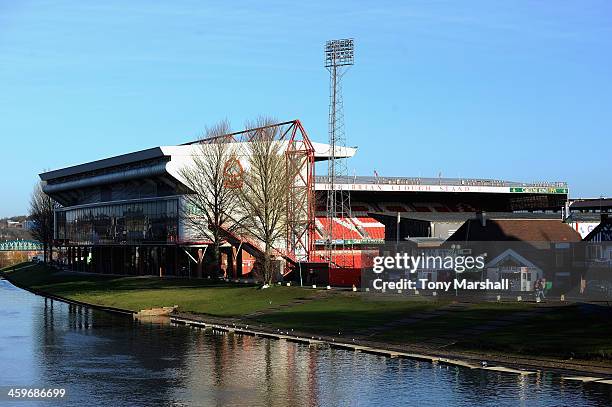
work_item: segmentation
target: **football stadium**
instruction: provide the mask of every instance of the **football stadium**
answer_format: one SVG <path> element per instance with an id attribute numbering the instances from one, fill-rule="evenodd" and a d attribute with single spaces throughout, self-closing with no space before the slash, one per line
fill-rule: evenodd
<path id="1" fill-rule="evenodd" d="M 315 163 L 338 159 L 350 160 L 358 151 L 354 148 L 340 147 L 311 141 L 299 119 L 179 145 L 156 147 L 46 172 L 40 175 L 45 191 L 62 206 L 55 211 L 55 237 L 59 260 L 75 270 L 112 274 L 175 276 L 206 276 L 210 260 L 208 248 L 212 243 L 188 225 L 186 207 L 189 195 L 195 193 L 185 178 L 184 168 L 192 167 L 204 144 L 228 143 L 236 148 L 234 163 L 225 167 L 224 177 L 240 188 L 240 177 L 249 171 L 252 139 L 272 127 L 281 152 L 292 167 L 297 168 L 285 201 L 290 208 L 283 239 L 277 242 L 273 255 L 279 263 L 279 279 L 336 286 L 358 286 L 364 253 L 376 253 L 386 241 L 444 241 L 471 218 L 484 212 L 511 218 L 562 219 L 568 197 L 568 185 L 563 182 L 545 182 L 529 183 L 488 179 L 435 178 L 360 176 L 338 177 L 331 184 L 328 176 L 317 176 Z M 262 243 L 257 236 L 236 231 L 228 225 L 224 230 L 224 243 L 220 250 L 223 277 L 234 280 L 251 280 L 264 251 Z M 340 216 L 330 216 L 326 206 L 329 194 L 342 191 L 350 197 L 350 210 Z"/>

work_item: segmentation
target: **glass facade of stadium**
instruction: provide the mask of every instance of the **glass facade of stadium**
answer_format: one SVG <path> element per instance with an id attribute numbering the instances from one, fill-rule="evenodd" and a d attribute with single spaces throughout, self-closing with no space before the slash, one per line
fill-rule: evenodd
<path id="1" fill-rule="evenodd" d="M 181 185 L 168 171 L 169 157 L 160 148 L 156 148 L 41 174 L 41 178 L 46 182 L 44 190 L 63 206 L 55 212 L 55 239 L 58 250 L 57 260 L 72 270 L 110 274 L 177 276 L 195 275 L 201 272 L 202 262 L 194 261 L 203 245 L 179 243 L 180 223 Z"/>
<path id="2" fill-rule="evenodd" d="M 158 147 L 44 173 L 40 175 L 44 183 L 43 190 L 62 206 L 55 211 L 55 236 L 56 260 L 71 270 L 120 275 L 141 275 L 195 277 L 210 276 L 217 273 L 218 268 L 214 261 L 210 240 L 197 231 L 185 226 L 181 213 L 186 201 L 185 194 L 191 193 L 182 181 L 179 169 L 185 165 L 184 157 L 191 157 L 193 147 L 188 146 L 173 146 L 169 147 Z M 220 248 L 220 270 L 226 277 L 243 278 L 253 269 L 255 262 L 249 246 L 234 243 Z"/>
<path id="3" fill-rule="evenodd" d="M 66 209 L 56 211 L 56 239 L 66 240 L 78 245 L 107 244 L 165 244 L 177 241 L 178 226 L 178 198 L 168 198 L 161 200 L 156 199 L 132 202 L 107 204 Z"/>
<path id="4" fill-rule="evenodd" d="M 189 260 L 185 255 L 182 248 L 177 245 L 179 225 L 179 197 L 169 197 L 93 205 L 67 208 L 56 211 L 55 224 L 56 238 L 60 245 L 60 257 L 66 265 L 75 270 L 111 274 L 156 275 L 185 275 L 191 273 Z"/>

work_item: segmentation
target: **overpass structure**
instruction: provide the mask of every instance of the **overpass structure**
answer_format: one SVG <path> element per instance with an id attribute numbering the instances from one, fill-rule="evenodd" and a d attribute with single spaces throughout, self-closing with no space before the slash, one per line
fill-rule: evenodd
<path id="1" fill-rule="evenodd" d="M 39 251 L 43 251 L 43 244 L 37 241 L 33 240 L 8 240 L 0 242 L 0 251 L 20 251 L 24 252 Z"/>

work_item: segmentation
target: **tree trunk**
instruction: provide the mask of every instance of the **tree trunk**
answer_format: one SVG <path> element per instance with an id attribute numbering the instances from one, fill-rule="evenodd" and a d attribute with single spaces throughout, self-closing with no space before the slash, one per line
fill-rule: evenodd
<path id="1" fill-rule="evenodd" d="M 201 279 L 203 276 L 202 270 L 203 266 L 203 262 L 204 252 L 200 247 L 197 252 L 197 278 Z"/>
<path id="2" fill-rule="evenodd" d="M 220 245 L 218 241 L 216 241 L 213 245 L 213 258 L 212 263 L 211 274 L 212 278 L 215 278 L 221 275 L 220 254 Z"/>
<path id="3" fill-rule="evenodd" d="M 267 284 L 272 285 L 273 281 L 273 277 L 271 259 L 271 253 L 270 248 L 268 244 L 267 243 L 265 247 L 264 262 L 264 283 Z"/>

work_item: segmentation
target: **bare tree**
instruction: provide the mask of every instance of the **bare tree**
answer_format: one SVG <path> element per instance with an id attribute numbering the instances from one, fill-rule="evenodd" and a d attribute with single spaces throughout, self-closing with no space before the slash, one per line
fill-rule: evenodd
<path id="1" fill-rule="evenodd" d="M 275 122 L 267 118 L 260 118 L 255 123 L 247 124 L 247 128 L 254 128 L 249 133 L 249 142 L 244 144 L 245 152 L 248 162 L 243 184 L 239 190 L 241 209 L 248 217 L 243 225 L 247 234 L 262 243 L 264 255 L 263 262 L 257 269 L 258 276 L 263 283 L 270 284 L 274 281 L 276 274 L 272 258 L 274 249 L 283 244 L 286 238 L 288 222 L 288 209 L 287 198 L 290 186 L 294 178 L 291 172 L 293 167 L 287 165 L 283 142 L 279 141 L 279 127 L 271 125 Z"/>
<path id="2" fill-rule="evenodd" d="M 236 165 L 241 169 L 233 147 L 232 140 L 226 136 L 231 131 L 228 121 L 223 121 L 210 128 L 207 128 L 205 134 L 193 153 L 193 165 L 182 168 L 181 173 L 187 185 L 194 193 L 186 195 L 186 203 L 185 208 L 181 216 L 186 226 L 201 236 L 212 241 L 213 270 L 214 276 L 220 274 L 220 249 L 228 233 L 233 233 L 239 225 L 229 217 L 236 213 L 238 205 L 235 180 L 231 178 Z M 198 277 L 201 277 L 201 263 L 198 269 Z"/>
<path id="3" fill-rule="evenodd" d="M 32 236 L 43 244 L 44 258 L 45 262 L 52 260 L 54 232 L 54 209 L 59 208 L 59 204 L 48 195 L 43 192 L 43 183 L 41 180 L 34 188 L 30 202 L 30 219 L 33 221 Z"/>

